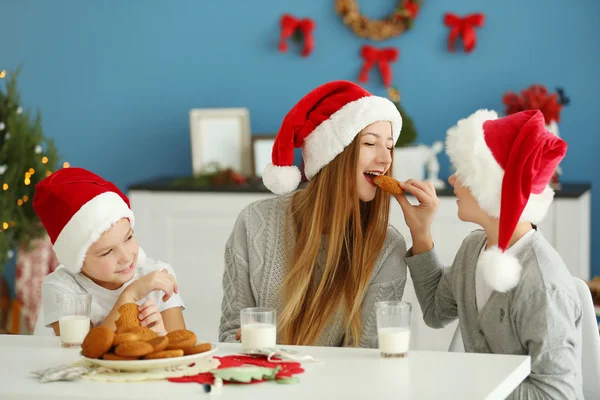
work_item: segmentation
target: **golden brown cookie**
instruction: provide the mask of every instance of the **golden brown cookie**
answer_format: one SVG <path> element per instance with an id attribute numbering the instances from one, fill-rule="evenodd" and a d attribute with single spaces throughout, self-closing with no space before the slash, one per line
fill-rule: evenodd
<path id="1" fill-rule="evenodd" d="M 158 337 L 158 334 L 147 327 L 143 327 L 139 326 L 140 327 L 132 327 L 126 328 L 124 329 L 124 333 L 131 333 L 135 334 L 139 336 L 141 341 L 147 341 L 155 338 Z"/>
<path id="2" fill-rule="evenodd" d="M 167 348 L 167 350 L 182 349 L 194 346 L 197 340 L 195 333 L 185 329 L 173 331 L 167 334 L 169 341 Z"/>
<path id="3" fill-rule="evenodd" d="M 400 187 L 400 183 L 395 179 L 390 176 L 380 175 L 373 178 L 373 183 L 383 190 L 387 192 L 392 194 L 399 195 L 403 194 L 404 190 Z"/>
<path id="4" fill-rule="evenodd" d="M 141 335 L 134 333 L 126 332 L 128 333 L 122 333 L 116 334 L 113 342 L 113 346 L 117 346 L 128 341 L 143 341 Z"/>
<path id="5" fill-rule="evenodd" d="M 184 355 L 187 355 L 198 354 L 206 352 L 212 349 L 212 347 L 210 343 L 201 343 L 199 344 L 194 345 L 196 346 L 188 347 L 183 349 L 184 353 Z"/>
<path id="6" fill-rule="evenodd" d="M 165 350 L 168 344 L 169 344 L 169 340 L 167 336 L 160 336 L 146 341 L 153 346 L 154 351 L 152 352 L 159 352 Z"/>
<path id="7" fill-rule="evenodd" d="M 107 352 L 109 353 L 106 353 L 101 357 L 105 360 L 113 360 L 117 361 L 128 360 L 136 360 L 140 358 L 134 356 L 130 357 L 125 357 L 119 356 L 111 352 Z"/>
<path id="8" fill-rule="evenodd" d="M 140 325 L 138 306 L 136 303 L 127 303 L 120 306 L 118 310 L 120 316 L 115 322 L 117 329 L 118 333 L 124 332 L 124 328 L 131 327 L 139 327 Z"/>
<path id="9" fill-rule="evenodd" d="M 100 326 L 91 329 L 86 336 L 82 344 L 82 355 L 88 358 L 99 358 L 111 348 L 115 336 L 113 331 L 106 327 Z"/>
<path id="10" fill-rule="evenodd" d="M 168 350 L 156 352 L 149 354 L 144 357 L 146 359 L 155 359 L 170 358 L 179 357 L 184 355 L 184 351 L 180 349 L 177 349 L 173 350 Z"/>
<path id="11" fill-rule="evenodd" d="M 142 341 L 133 341 L 129 342 L 126 342 L 119 345 L 115 348 L 115 354 L 122 357 L 137 357 L 144 356 L 153 352 L 153 347 L 149 343 Z"/>

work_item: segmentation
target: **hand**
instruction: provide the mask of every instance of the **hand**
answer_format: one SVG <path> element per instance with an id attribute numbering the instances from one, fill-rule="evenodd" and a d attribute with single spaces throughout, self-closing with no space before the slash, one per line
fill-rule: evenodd
<path id="1" fill-rule="evenodd" d="M 235 336 L 236 340 L 240 341 L 241 339 L 241 328 L 238 328 L 236 331 Z"/>
<path id="2" fill-rule="evenodd" d="M 142 299 L 155 290 L 160 290 L 165 293 L 162 299 L 165 303 L 174 293 L 178 293 L 178 285 L 174 277 L 168 273 L 166 269 L 159 271 L 155 271 L 142 277 L 135 281 L 125 289 L 124 293 L 132 297 L 132 302 L 136 302 Z"/>
<path id="3" fill-rule="evenodd" d="M 426 237 L 430 235 L 430 228 L 435 214 L 441 202 L 437 196 L 434 186 L 431 182 L 421 182 L 410 178 L 408 181 L 400 183 L 401 188 L 415 196 L 419 204 L 413 206 L 404 195 L 394 195 L 403 210 L 404 217 L 413 237 Z"/>
<path id="4" fill-rule="evenodd" d="M 160 335 L 166 334 L 166 331 L 161 313 L 160 313 L 156 304 L 153 300 L 149 299 L 142 305 L 137 308 L 140 312 L 138 317 L 140 320 L 141 326 L 147 327 Z"/>

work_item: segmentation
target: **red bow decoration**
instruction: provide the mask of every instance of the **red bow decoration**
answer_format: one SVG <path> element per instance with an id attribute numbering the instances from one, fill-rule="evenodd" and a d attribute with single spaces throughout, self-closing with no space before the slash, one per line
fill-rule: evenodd
<path id="1" fill-rule="evenodd" d="M 392 80 L 392 71 L 389 64 L 396 61 L 399 55 L 399 50 L 391 47 L 380 49 L 370 45 L 363 45 L 361 49 L 361 57 L 365 60 L 359 76 L 359 81 L 364 83 L 368 82 L 368 73 L 375 63 L 378 63 L 378 65 L 383 82 L 386 87 L 390 87 Z"/>
<path id="2" fill-rule="evenodd" d="M 213 357 L 221 361 L 217 369 L 240 367 L 246 365 L 252 365 L 270 368 L 274 368 L 280 365 L 281 369 L 276 376 L 276 380 L 281 379 L 290 378 L 295 375 L 303 373 L 304 371 L 299 362 L 287 361 L 282 361 L 278 358 L 272 358 L 272 360 L 277 360 L 278 362 L 269 361 L 263 356 L 233 355 L 219 357 Z M 176 378 L 167 378 L 168 381 L 182 383 L 194 382 L 202 384 L 214 384 L 214 375 L 210 371 L 192 376 L 187 376 Z M 264 382 L 264 380 L 253 380 L 248 383 L 257 383 Z M 223 384 L 231 383 L 226 381 Z"/>
<path id="3" fill-rule="evenodd" d="M 308 56 L 313 51 L 314 45 L 313 31 L 316 25 L 314 21 L 308 18 L 298 19 L 293 16 L 288 14 L 284 14 L 281 19 L 281 33 L 279 45 L 279 51 L 284 52 L 288 51 L 287 39 L 293 35 L 298 30 L 304 35 L 304 47 L 302 51 L 302 56 Z"/>
<path id="4" fill-rule="evenodd" d="M 480 13 L 470 14 L 464 17 L 460 17 L 451 13 L 446 13 L 444 17 L 444 24 L 451 28 L 448 39 L 448 47 L 450 52 L 455 52 L 454 44 L 457 38 L 461 35 L 463 42 L 466 53 L 470 53 L 474 48 L 477 42 L 475 27 L 483 27 L 485 19 L 484 14 Z"/>

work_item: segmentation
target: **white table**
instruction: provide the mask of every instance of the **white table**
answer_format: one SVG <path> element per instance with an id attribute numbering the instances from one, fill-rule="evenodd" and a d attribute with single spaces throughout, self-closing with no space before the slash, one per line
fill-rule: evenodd
<path id="1" fill-rule="evenodd" d="M 307 364 L 298 384 L 284 385 L 268 382 L 252 385 L 226 385 L 220 394 L 219 399 L 275 399 L 280 400 L 309 399 L 340 399 L 344 398 L 361 399 L 439 399 L 482 400 L 503 399 L 515 389 L 530 373 L 530 358 L 526 356 L 492 355 L 438 352 L 411 352 L 406 359 L 381 359 L 377 350 L 363 349 L 305 347 L 296 349 L 324 361 L 320 364 Z M 108 383 L 83 380 L 68 382 L 40 383 L 29 373 L 34 370 L 75 362 L 79 359 L 79 349 L 62 349 L 58 338 L 50 337 L 0 335 L 0 399 L 68 399 L 72 398 L 97 399 L 193 399 L 214 397 L 204 393 L 202 385 L 194 383 L 173 383 L 166 381 L 151 381 L 132 383 Z M 241 350 L 240 345 L 219 343 L 219 355 L 233 354 Z"/>

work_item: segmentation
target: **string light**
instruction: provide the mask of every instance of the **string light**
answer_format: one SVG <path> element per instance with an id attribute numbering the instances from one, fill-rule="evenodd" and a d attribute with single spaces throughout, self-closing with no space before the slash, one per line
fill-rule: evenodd
<path id="1" fill-rule="evenodd" d="M 63 168 L 69 168 L 70 166 L 69 162 L 64 162 L 63 164 Z"/>
<path id="2" fill-rule="evenodd" d="M 48 177 L 53 173 L 51 171 L 47 171 L 46 173 L 46 177 Z"/>
<path id="3" fill-rule="evenodd" d="M 42 163 L 45 164 L 48 162 L 48 158 L 45 156 L 43 157 L 42 158 Z"/>
<path id="4" fill-rule="evenodd" d="M 35 170 L 32 168 L 29 169 L 29 174 L 32 175 L 35 173 Z"/>
<path id="5" fill-rule="evenodd" d="M 8 190 L 9 186 L 7 183 L 4 183 L 3 185 L 3 189 L 4 191 Z"/>
<path id="6" fill-rule="evenodd" d="M 3 222 L 2 226 L 4 230 L 8 229 L 9 228 L 9 224 L 7 222 Z"/>
<path id="7" fill-rule="evenodd" d="M 23 201 L 26 202 L 30 199 L 29 198 L 26 194 L 24 197 L 23 195 Z"/>
<path id="8" fill-rule="evenodd" d="M 22 199 L 18 199 L 17 202 L 18 206 L 22 206 L 24 202 L 23 201 Z"/>
<path id="9" fill-rule="evenodd" d="M 4 70 L 3 69 L 0 73 L 0 79 L 1 79 L 5 78 L 6 75 L 6 71 Z"/>

